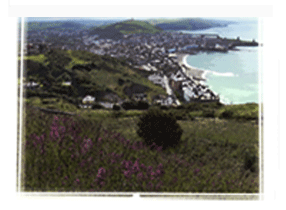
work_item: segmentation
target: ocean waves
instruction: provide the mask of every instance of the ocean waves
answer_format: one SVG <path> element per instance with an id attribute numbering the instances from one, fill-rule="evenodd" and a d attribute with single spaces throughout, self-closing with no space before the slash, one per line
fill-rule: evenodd
<path id="1" fill-rule="evenodd" d="M 240 75 L 237 74 L 232 73 L 234 72 L 224 72 L 226 73 L 213 71 L 208 71 L 208 73 L 214 75 L 214 76 L 227 77 L 237 77 Z"/>

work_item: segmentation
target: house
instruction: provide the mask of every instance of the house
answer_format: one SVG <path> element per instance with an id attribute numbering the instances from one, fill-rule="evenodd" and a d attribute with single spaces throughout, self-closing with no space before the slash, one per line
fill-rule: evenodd
<path id="1" fill-rule="evenodd" d="M 40 85 L 38 83 L 34 82 L 29 82 L 25 84 L 24 83 L 24 88 L 30 89 L 34 89 L 39 87 Z"/>
<path id="2" fill-rule="evenodd" d="M 132 97 L 133 100 L 138 101 L 147 101 L 147 94 L 143 93 L 136 93 L 138 94 L 133 94 Z"/>
<path id="3" fill-rule="evenodd" d="M 171 75 L 170 79 L 171 87 L 177 90 L 181 90 L 182 86 L 182 81 L 183 83 L 186 79 L 184 75 L 183 76 L 182 72 L 179 71 L 177 72 L 176 73 Z"/>
<path id="4" fill-rule="evenodd" d="M 84 97 L 82 101 L 83 104 L 90 104 L 94 102 L 95 101 L 95 97 L 93 97 L 89 95 L 88 95 Z"/>
<path id="5" fill-rule="evenodd" d="M 182 49 L 198 49 L 199 47 L 199 45 L 195 44 L 193 44 L 191 45 L 186 46 Z"/>
<path id="6" fill-rule="evenodd" d="M 71 83 L 71 81 L 64 81 L 66 82 L 62 82 L 62 86 L 71 86 L 72 81 Z"/>

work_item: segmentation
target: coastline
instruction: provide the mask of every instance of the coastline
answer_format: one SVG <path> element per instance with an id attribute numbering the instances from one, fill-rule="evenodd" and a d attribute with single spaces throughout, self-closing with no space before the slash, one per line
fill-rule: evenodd
<path id="1" fill-rule="evenodd" d="M 206 81 L 206 75 L 208 72 L 208 70 L 202 70 L 195 67 L 190 66 L 187 62 L 186 59 L 189 54 L 177 54 L 178 62 L 184 72 L 187 76 L 191 77 L 196 80 L 201 81 Z"/>
<path id="2" fill-rule="evenodd" d="M 205 85 L 205 83 L 203 83 L 207 80 L 206 78 L 206 74 L 212 71 L 208 70 L 205 70 L 199 69 L 195 67 L 190 66 L 187 62 L 186 59 L 189 54 L 176 54 L 177 56 L 178 62 L 182 69 L 182 70 L 188 77 L 192 77 L 194 80 L 198 81 L 199 84 Z M 225 101 L 220 98 L 220 101 L 225 104 L 231 104 Z M 215 95 L 219 95 L 219 94 L 212 90 L 212 91 Z"/>

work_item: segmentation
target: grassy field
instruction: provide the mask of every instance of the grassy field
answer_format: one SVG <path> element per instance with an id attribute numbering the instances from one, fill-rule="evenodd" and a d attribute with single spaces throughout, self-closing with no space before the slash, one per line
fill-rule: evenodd
<path id="1" fill-rule="evenodd" d="M 24 191 L 46 191 L 119 192 L 213 192 L 258 193 L 259 188 L 258 145 L 258 126 L 256 120 L 231 118 L 217 118 L 197 116 L 194 118 L 177 120 L 183 130 L 181 142 L 177 147 L 163 150 L 159 147 L 151 148 L 145 145 L 141 138 L 136 133 L 138 120 L 143 111 L 134 110 L 118 112 L 110 110 L 93 110 L 75 111 L 76 115 L 70 116 L 47 114 L 27 106 L 25 113 L 25 134 L 22 141 L 24 150 L 22 156 L 24 165 L 22 186 Z M 225 108 L 236 109 L 236 107 L 222 107 L 215 112 L 219 114 Z M 194 110 L 189 113 L 199 111 Z"/>

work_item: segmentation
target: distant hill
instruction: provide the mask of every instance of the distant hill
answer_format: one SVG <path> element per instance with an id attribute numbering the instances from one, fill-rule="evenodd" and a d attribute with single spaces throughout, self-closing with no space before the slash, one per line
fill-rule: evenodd
<path id="1" fill-rule="evenodd" d="M 32 22 L 26 22 L 26 26 L 28 30 L 28 31 L 41 30 L 49 29 L 62 30 L 71 30 L 69 29 L 76 30 L 85 28 L 85 25 L 81 23 L 70 21 L 55 21 L 39 22 L 36 21 Z"/>
<path id="2" fill-rule="evenodd" d="M 122 38 L 124 34 L 133 34 L 140 33 L 153 34 L 158 33 L 162 31 L 162 29 L 147 22 L 143 21 L 132 20 L 128 20 L 126 21 L 120 22 L 113 24 L 99 27 L 93 28 L 90 29 L 90 34 L 93 35 L 97 34 L 98 35 L 102 38 L 118 39 Z"/>
<path id="3" fill-rule="evenodd" d="M 149 23 L 160 28 L 164 30 L 199 30 L 206 29 L 214 27 L 223 27 L 230 23 L 230 21 L 211 20 L 207 19 L 197 18 L 179 18 L 177 19 L 152 19 L 148 20 Z"/>
<path id="4" fill-rule="evenodd" d="M 195 30 L 206 29 L 214 27 L 223 27 L 232 22 L 229 21 L 213 20 L 198 18 L 177 18 L 173 19 L 165 18 L 160 18 L 156 19 L 151 19 L 142 21 L 136 20 L 112 19 L 82 19 L 60 20 L 53 20 L 49 21 L 45 20 L 28 19 L 26 26 L 29 31 L 50 29 L 59 30 L 68 30 L 89 29 L 91 35 L 97 34 L 104 38 L 121 38 L 124 34 L 139 33 L 149 33 L 151 34 L 160 32 L 163 30 Z"/>
<path id="5" fill-rule="evenodd" d="M 72 30 L 81 29 L 88 29 L 93 27 L 97 27 L 118 22 L 121 19 L 100 19 L 96 20 L 90 19 L 81 19 L 61 20 L 49 20 L 51 21 L 45 20 L 41 20 L 40 18 L 37 22 L 37 19 L 29 19 L 25 22 L 27 29 L 28 27 L 28 31 L 39 30 L 52 29 L 61 30 L 74 29 Z"/>

